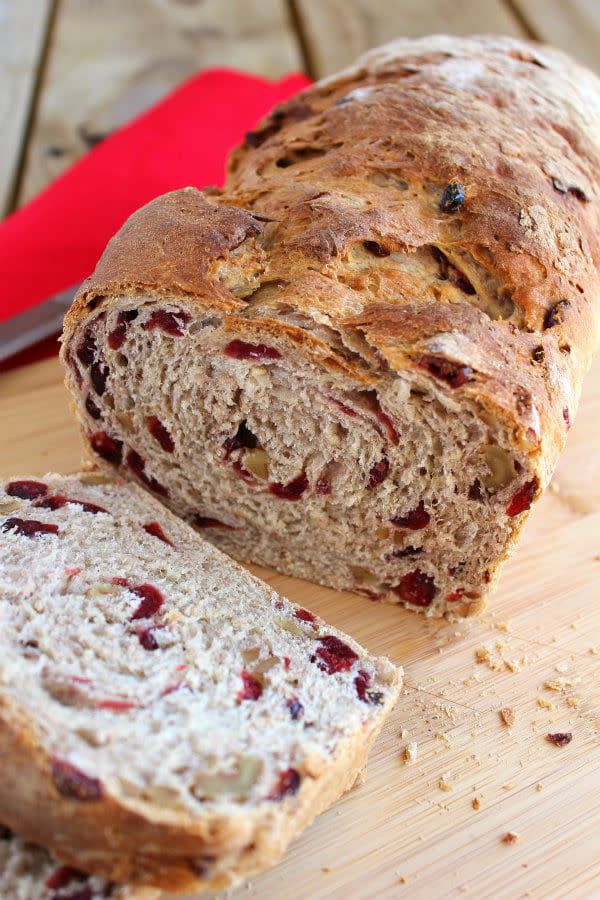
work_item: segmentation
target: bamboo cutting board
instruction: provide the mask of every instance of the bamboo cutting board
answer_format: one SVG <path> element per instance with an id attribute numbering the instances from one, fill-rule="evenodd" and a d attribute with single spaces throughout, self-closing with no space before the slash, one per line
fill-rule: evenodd
<path id="1" fill-rule="evenodd" d="M 386 654 L 406 668 L 405 691 L 372 754 L 367 780 L 327 812 L 297 841 L 282 863 L 233 895 L 264 900 L 399 898 L 479 897 L 600 897 L 600 358 L 586 382 L 582 407 L 550 490 L 535 508 L 519 551 L 506 567 L 499 591 L 483 618 L 453 624 L 426 618 L 263 570 L 254 570 L 280 591 L 356 637 L 373 652 Z M 78 462 L 78 438 L 68 411 L 58 362 L 51 360 L 0 376 L 0 476 L 76 470 Z M 572 743 L 560 749 L 545 740 L 549 732 L 572 732 Z"/>

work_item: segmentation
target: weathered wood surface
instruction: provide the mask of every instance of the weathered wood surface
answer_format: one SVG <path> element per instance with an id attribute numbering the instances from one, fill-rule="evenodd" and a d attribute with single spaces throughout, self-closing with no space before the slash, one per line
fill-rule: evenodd
<path id="1" fill-rule="evenodd" d="M 328 75 L 349 64 L 363 51 L 401 36 L 414 38 L 433 33 L 469 34 L 495 32 L 522 36 L 526 33 L 507 5 L 498 0 L 455 0 L 451 3 L 446 0 L 324 0 L 296 0 L 300 24 L 304 34 L 309 58 L 316 76 L 321 77 Z"/>
<path id="2" fill-rule="evenodd" d="M 483 618 L 454 624 L 435 621 L 264 570 L 254 570 L 282 592 L 354 635 L 374 652 L 385 653 L 406 668 L 406 690 L 373 753 L 366 784 L 356 789 L 316 822 L 277 867 L 233 895 L 264 900 L 331 898 L 459 897 L 465 894 L 488 898 L 544 897 L 582 897 L 600 894 L 600 804 L 600 606 L 597 601 L 600 566 L 600 357 L 587 379 L 582 406 L 550 490 L 535 508 L 520 548 L 506 567 L 499 591 Z M 52 360 L 0 376 L 0 476 L 76 470 L 79 457 L 78 436 L 68 411 L 58 362 Z M 561 749 L 548 743 L 546 733 L 573 732 L 572 743 Z M 419 748 L 414 764 L 403 761 L 403 749 L 414 740 Z M 503 725 L 498 711 L 507 706 L 515 711 L 514 727 Z M 504 844 L 501 837 L 510 830 L 520 835 L 517 844 Z M 477 662 L 475 652 L 490 646 L 489 661 Z M 452 788 L 441 790 L 440 778 Z M 472 809 L 475 796 L 482 808 Z M 559 690 L 543 687 L 552 681 Z"/>
<path id="3" fill-rule="evenodd" d="M 51 46 L 26 157 L 18 203 L 24 203 L 90 148 L 94 143 L 147 108 L 200 69 L 211 66 L 232 66 L 273 77 L 303 67 L 285 0 L 205 0 L 201 2 L 179 2 L 175 0 L 62 0 L 53 30 Z"/>
<path id="4" fill-rule="evenodd" d="M 515 7 L 521 14 L 525 23 L 530 27 L 538 39 L 554 44 L 572 55 L 595 71 L 600 71 L 600 3 L 596 0 L 514 0 Z"/>
<path id="5" fill-rule="evenodd" d="M 21 158 L 24 148 L 31 106 L 34 96 L 37 73 L 43 49 L 51 4 L 49 0 L 0 0 L 0 218 L 8 212 L 18 176 Z"/>

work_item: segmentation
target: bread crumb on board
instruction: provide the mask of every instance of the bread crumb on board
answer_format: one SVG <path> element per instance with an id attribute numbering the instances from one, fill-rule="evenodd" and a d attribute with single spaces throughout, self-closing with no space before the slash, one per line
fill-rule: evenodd
<path id="1" fill-rule="evenodd" d="M 439 789 L 445 792 L 449 792 L 454 790 L 454 785 L 451 783 L 449 773 L 443 773 L 439 780 L 438 785 Z"/>
<path id="2" fill-rule="evenodd" d="M 476 662 L 485 664 L 493 671 L 503 671 L 508 670 L 514 673 L 520 672 L 529 662 L 527 655 L 522 654 L 518 657 L 511 651 L 512 649 L 506 641 L 497 641 L 493 644 L 489 643 L 479 648 L 475 652 L 475 656 Z"/>
<path id="3" fill-rule="evenodd" d="M 513 707 L 504 707 L 499 710 L 499 714 L 502 721 L 507 727 L 511 727 L 515 722 L 515 713 Z"/>
<path id="4" fill-rule="evenodd" d="M 544 688 L 556 692 L 562 692 L 567 688 L 576 685 L 580 679 L 576 678 L 566 678 L 560 677 L 558 678 L 549 680 L 544 683 Z"/>
<path id="5" fill-rule="evenodd" d="M 410 764 L 415 762 L 417 758 L 418 752 L 418 747 L 417 742 L 414 741 L 409 743 L 404 747 L 403 752 L 403 758 L 405 763 Z"/>
<path id="6" fill-rule="evenodd" d="M 550 700 L 543 697 L 537 697 L 537 703 L 538 707 L 545 709 L 551 710 L 555 709 L 555 705 L 553 701 Z"/>
<path id="7" fill-rule="evenodd" d="M 517 844 L 520 840 L 520 835 L 513 831 L 507 831 L 502 837 L 502 842 L 506 844 Z"/>
<path id="8" fill-rule="evenodd" d="M 481 798 L 478 796 L 476 796 L 472 798 L 471 804 L 473 809 L 477 811 L 481 810 Z"/>

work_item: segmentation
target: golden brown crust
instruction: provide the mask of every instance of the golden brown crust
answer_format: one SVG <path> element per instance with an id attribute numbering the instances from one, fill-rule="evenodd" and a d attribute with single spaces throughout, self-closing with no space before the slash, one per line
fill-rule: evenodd
<path id="1" fill-rule="evenodd" d="M 356 329 L 397 371 L 418 366 L 428 338 L 475 370 L 474 380 L 459 389 L 514 430 L 516 443 L 529 451 L 543 486 L 548 481 L 574 415 L 582 382 L 597 341 L 599 316 L 600 214 L 600 95 L 598 79 L 558 52 L 507 38 L 435 38 L 397 42 L 369 54 L 350 70 L 316 85 L 274 110 L 231 157 L 227 190 L 203 195 L 191 188 L 165 196 L 136 213 L 109 245 L 93 277 L 84 285 L 66 322 L 66 334 L 87 314 L 86 305 L 127 292 L 184 296 L 237 319 L 261 284 L 279 283 L 286 304 L 311 315 L 317 310 L 335 328 Z M 464 191 L 464 203 L 452 213 L 440 209 L 445 187 L 456 181 Z M 273 319 L 269 326 L 305 342 L 314 354 L 320 341 Z M 414 273 L 402 260 L 421 259 L 425 252 L 441 268 L 434 279 L 422 265 Z M 354 366 L 356 377 L 375 379 L 377 374 Z M 320 356 L 334 363 L 335 357 L 321 341 Z M 369 258 L 357 263 L 357 249 Z"/>

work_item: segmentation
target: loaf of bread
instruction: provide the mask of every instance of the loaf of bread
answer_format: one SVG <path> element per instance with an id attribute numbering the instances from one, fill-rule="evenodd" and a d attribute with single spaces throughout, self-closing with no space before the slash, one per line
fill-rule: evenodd
<path id="1" fill-rule="evenodd" d="M 0 676 L 0 821 L 26 839 L 49 849 L 60 861 L 115 882 L 188 890 L 233 883 L 274 863 L 297 834 L 360 777 L 370 747 L 399 692 L 400 673 L 387 659 L 371 657 L 352 640 L 278 595 L 202 539 L 137 485 L 97 483 L 99 476 L 65 477 L 50 475 L 41 480 L 16 478 L 0 488 Z"/>
<path id="2" fill-rule="evenodd" d="M 0 825 L 0 899 L 5 900 L 107 900 L 157 900 L 159 892 L 151 888 L 131 888 L 113 884 L 95 876 L 90 876 L 76 868 L 57 863 L 43 848 L 24 841 L 4 826 Z"/>
<path id="3" fill-rule="evenodd" d="M 109 245 L 66 319 L 63 355 L 88 454 L 100 465 L 138 481 L 229 554 L 328 585 L 398 602 L 431 614 L 479 612 L 497 579 L 501 564 L 515 545 L 531 507 L 547 485 L 576 412 L 583 378 L 596 345 L 599 319 L 600 81 L 557 51 L 502 37 L 466 38 L 437 37 L 400 41 L 365 55 L 353 68 L 317 84 L 275 109 L 231 156 L 225 191 L 185 189 L 159 198 L 133 215 Z"/>

